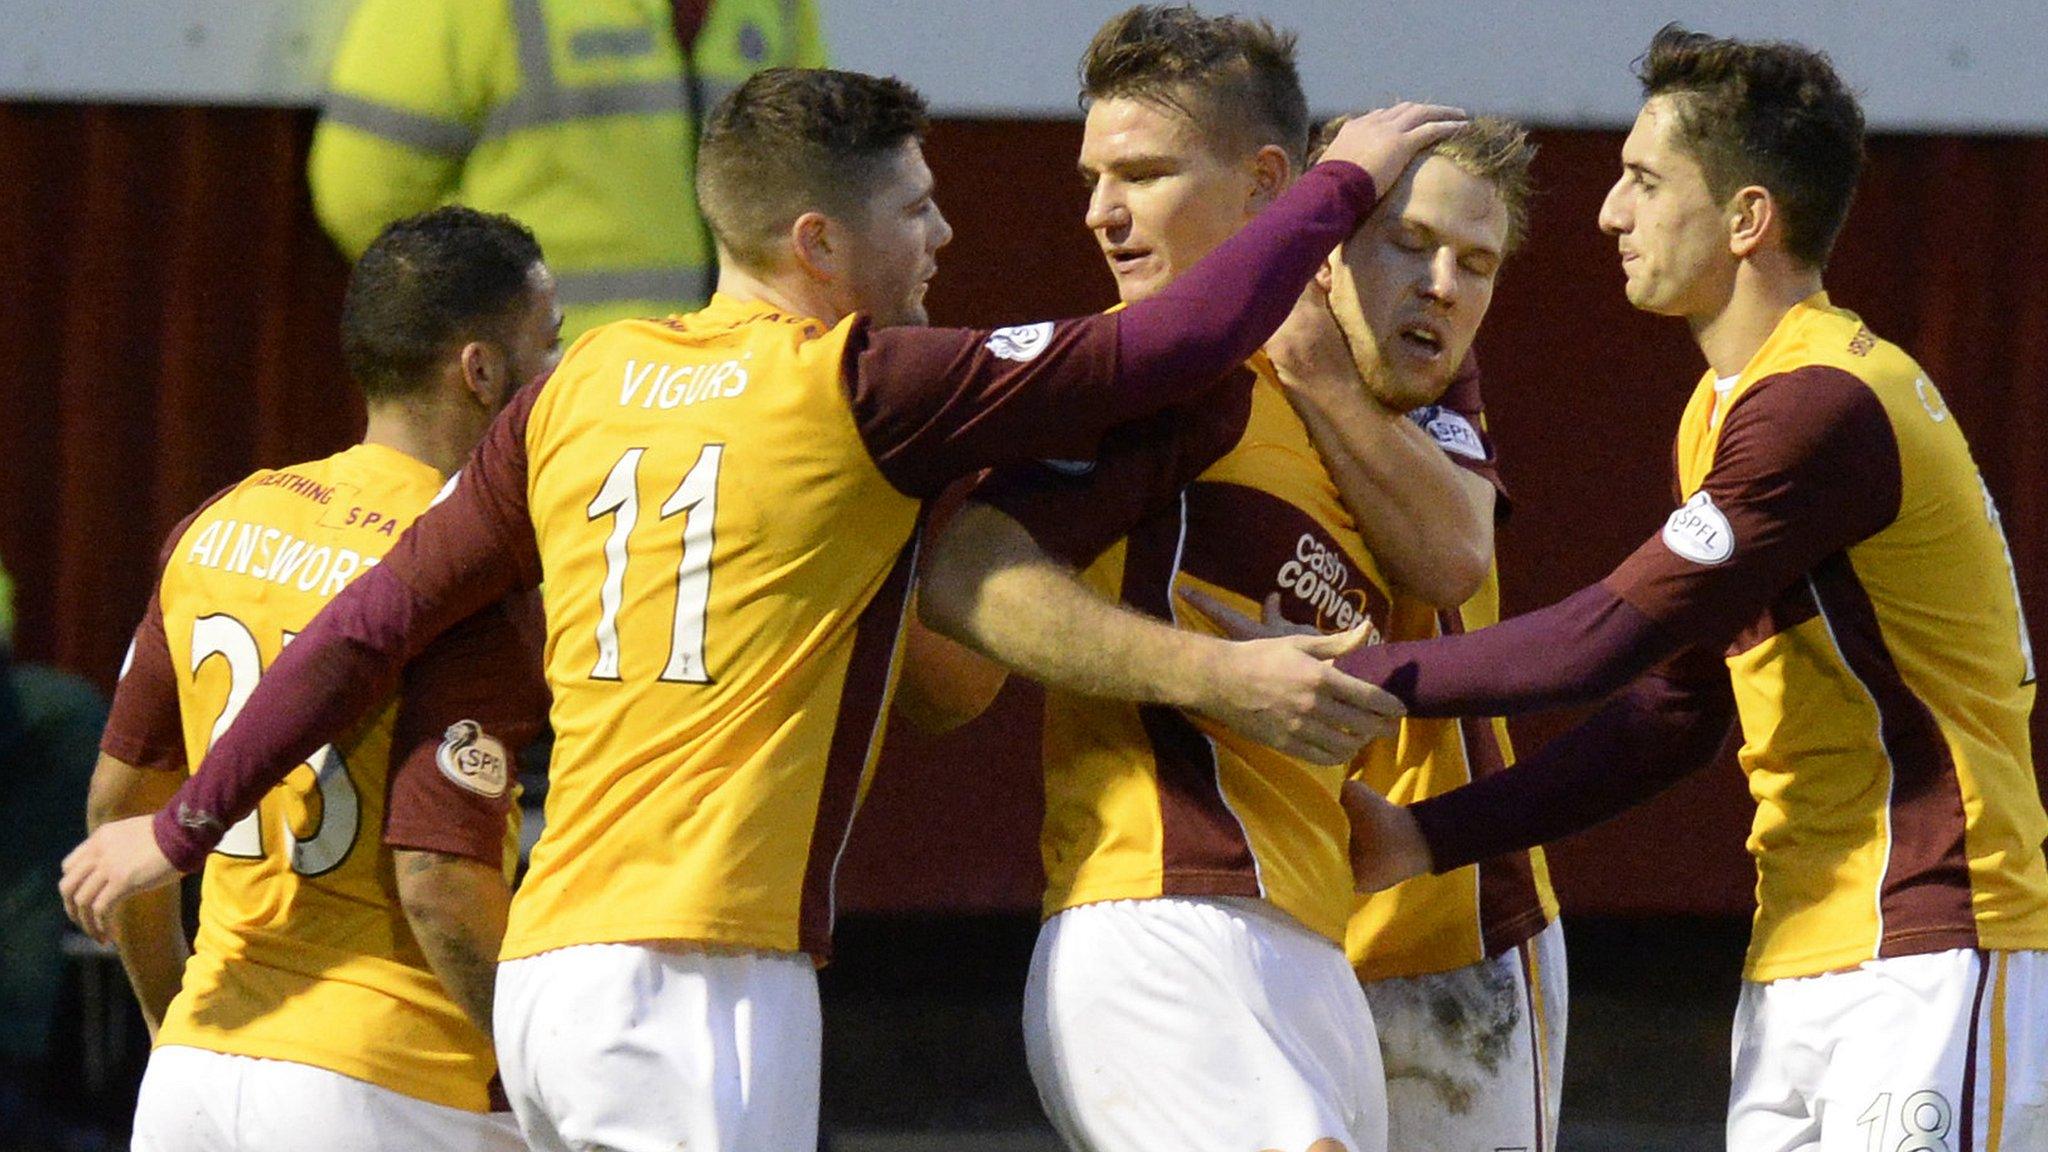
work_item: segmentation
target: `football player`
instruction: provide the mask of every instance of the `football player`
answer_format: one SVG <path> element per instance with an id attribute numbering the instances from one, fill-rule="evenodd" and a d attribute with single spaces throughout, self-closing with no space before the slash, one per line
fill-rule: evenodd
<path id="1" fill-rule="evenodd" d="M 424 654 L 354 725 L 311 753 L 247 815 L 220 829 L 204 859 L 198 938 L 187 944 L 173 887 L 125 904 L 110 927 L 155 1040 L 136 1109 L 133 1146 L 154 1152 L 238 1149 L 515 1149 L 523 1146 L 509 1112 L 491 1103 L 495 1066 L 489 1034 L 496 952 L 504 928 L 516 836 L 515 753 L 540 731 L 547 707 L 537 651 L 523 642 L 509 603 L 490 607 Z M 370 245 L 351 273 L 341 323 L 346 366 L 365 397 L 368 424 L 362 443 L 327 458 L 257 472 L 212 497 L 169 534 L 158 583 L 119 685 L 89 794 L 89 824 L 159 810 L 243 708 L 267 667 L 337 592 L 372 569 L 430 504 L 516 390 L 554 365 L 561 319 L 550 274 L 529 231 L 507 218 L 450 206 L 392 224 Z"/>

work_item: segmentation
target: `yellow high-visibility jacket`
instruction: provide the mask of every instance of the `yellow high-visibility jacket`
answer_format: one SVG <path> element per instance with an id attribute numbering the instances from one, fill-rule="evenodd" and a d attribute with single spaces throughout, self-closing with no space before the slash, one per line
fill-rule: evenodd
<path id="1" fill-rule="evenodd" d="M 712 0 L 686 66 L 674 32 L 671 0 L 363 0 L 351 19 L 335 61 L 308 168 L 314 203 L 322 224 L 352 258 L 390 221 L 451 201 L 511 215 L 532 228 L 556 277 L 565 314 L 564 339 L 609 320 L 695 309 L 710 295 L 714 253 L 693 197 L 696 120 L 754 71 L 771 66 L 823 66 L 826 53 L 812 0 Z"/>

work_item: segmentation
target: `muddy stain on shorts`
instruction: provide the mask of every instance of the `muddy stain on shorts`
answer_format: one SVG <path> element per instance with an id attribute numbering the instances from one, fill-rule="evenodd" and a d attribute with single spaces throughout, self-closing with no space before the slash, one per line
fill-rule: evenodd
<path id="1" fill-rule="evenodd" d="M 1425 1083 L 1451 1113 L 1466 1113 L 1512 1053 L 1525 1016 L 1521 993 L 1512 972 L 1499 965 L 1481 964 L 1445 973 L 1377 981 L 1365 986 L 1380 1039 L 1387 1081 L 1408 1080 Z"/>

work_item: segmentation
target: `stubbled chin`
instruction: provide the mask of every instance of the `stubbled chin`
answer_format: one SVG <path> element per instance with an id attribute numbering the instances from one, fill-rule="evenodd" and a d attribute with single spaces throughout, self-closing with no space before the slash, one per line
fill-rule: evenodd
<path id="1" fill-rule="evenodd" d="M 1394 411 L 1404 412 L 1436 403 L 1447 390 L 1453 374 L 1453 370 L 1435 371 L 1408 370 L 1386 376 L 1369 386 L 1368 390 L 1379 403 Z"/>

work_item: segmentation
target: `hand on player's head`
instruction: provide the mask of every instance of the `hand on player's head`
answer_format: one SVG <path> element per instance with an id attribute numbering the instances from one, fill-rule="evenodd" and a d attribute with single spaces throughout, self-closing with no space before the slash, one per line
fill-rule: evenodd
<path id="1" fill-rule="evenodd" d="M 1322 153 L 1321 162 L 1347 161 L 1367 170 L 1382 194 L 1393 185 L 1417 155 L 1446 138 L 1470 121 L 1466 111 L 1448 106 L 1403 102 L 1353 118 L 1344 124 Z"/>

